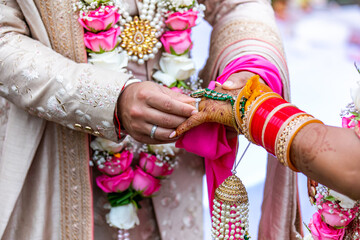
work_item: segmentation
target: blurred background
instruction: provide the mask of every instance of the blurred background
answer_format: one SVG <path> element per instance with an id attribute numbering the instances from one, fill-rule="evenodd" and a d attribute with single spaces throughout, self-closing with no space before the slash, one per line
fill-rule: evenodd
<path id="1" fill-rule="evenodd" d="M 290 74 L 291 98 L 292 102 L 300 108 L 318 118 L 328 125 L 341 127 L 340 111 L 351 101 L 350 88 L 360 80 L 360 75 L 354 67 L 355 61 L 360 67 L 360 0 L 273 0 L 272 4 L 275 11 L 278 24 L 283 40 Z M 266 167 L 266 151 L 252 144 L 239 166 L 237 175 L 241 178 L 248 191 L 250 206 L 249 218 L 250 222 L 250 234 L 253 239 L 257 239 L 257 233 L 262 201 Z M 192 53 L 195 59 L 197 68 L 201 68 L 205 62 L 204 56 L 208 54 L 209 41 L 211 28 L 206 21 L 202 21 L 193 31 L 194 47 Z M 306 177 L 299 173 L 299 184 L 301 207 L 304 223 L 308 223 L 315 210 L 308 201 L 306 185 Z M 203 201 L 204 207 L 204 240 L 210 240 L 210 220 L 205 178 L 204 179 L 204 197 Z M 240 154 L 246 148 L 247 140 L 240 135 Z M 303 232 L 307 234 L 305 227 Z"/>

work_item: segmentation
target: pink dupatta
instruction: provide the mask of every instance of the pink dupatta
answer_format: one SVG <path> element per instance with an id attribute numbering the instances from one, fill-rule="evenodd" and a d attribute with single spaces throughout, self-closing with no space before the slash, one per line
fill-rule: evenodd
<path id="1" fill-rule="evenodd" d="M 217 123 L 205 123 L 190 130 L 186 133 L 177 141 L 176 146 L 198 155 L 204 157 L 205 161 L 205 170 L 207 182 L 210 211 L 212 213 L 212 202 L 214 198 L 214 193 L 217 187 L 228 177 L 232 174 L 231 172 L 236 156 L 236 150 L 237 138 L 228 139 L 226 135 L 226 130 L 225 126 Z M 227 65 L 216 81 L 222 84 L 228 79 L 231 74 L 242 71 L 249 71 L 259 75 L 277 94 L 282 94 L 282 84 L 279 71 L 272 63 L 260 56 L 256 55 L 247 55 L 236 59 Z M 211 81 L 208 88 L 215 89 L 215 81 Z"/>

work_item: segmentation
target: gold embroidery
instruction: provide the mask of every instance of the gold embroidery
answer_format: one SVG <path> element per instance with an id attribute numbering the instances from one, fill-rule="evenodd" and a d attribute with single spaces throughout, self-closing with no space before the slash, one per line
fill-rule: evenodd
<path id="1" fill-rule="evenodd" d="M 76 13 L 73 12 L 72 5 L 77 0 L 35 0 L 36 4 L 40 11 L 41 17 L 47 30 L 50 40 L 53 49 L 57 52 L 77 62 L 87 62 L 86 53 L 83 40 L 83 27 L 78 23 Z"/>
<path id="2" fill-rule="evenodd" d="M 60 169 L 61 207 L 61 239 L 69 240 L 74 239 L 87 240 L 93 238 L 92 233 L 92 195 L 88 162 L 89 158 L 88 147 L 88 135 L 83 133 L 73 131 L 59 125 L 58 124 L 57 129 L 59 149 Z M 72 4 L 77 0 L 35 0 L 37 6 L 40 11 L 41 16 L 47 30 L 53 49 L 57 52 L 77 62 L 87 62 L 85 49 L 83 41 L 83 30 L 72 10 Z"/>
<path id="3" fill-rule="evenodd" d="M 271 45 L 276 48 L 280 55 L 284 56 L 281 40 L 276 32 L 268 26 L 263 23 L 256 22 L 242 21 L 236 20 L 229 23 L 223 28 L 214 30 L 212 34 L 212 38 L 210 46 L 210 57 L 207 63 L 206 69 L 204 69 L 202 73 L 202 77 L 206 80 L 215 78 L 216 71 L 215 66 L 219 60 L 218 58 L 222 53 L 228 46 L 241 41 L 250 39 L 262 42 L 262 44 Z"/>
<path id="4" fill-rule="evenodd" d="M 88 135 L 80 132 L 73 131 L 59 125 L 57 125 L 57 136 L 59 148 L 60 170 L 61 211 L 61 239 L 72 240 L 87 240 L 92 239 L 92 195 L 88 162 L 89 158 L 88 153 Z"/>

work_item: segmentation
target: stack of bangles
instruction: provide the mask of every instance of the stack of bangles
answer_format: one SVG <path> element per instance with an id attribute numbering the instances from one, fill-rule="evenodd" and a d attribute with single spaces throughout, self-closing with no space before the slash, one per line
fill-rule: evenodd
<path id="1" fill-rule="evenodd" d="M 294 171 L 299 171 L 290 160 L 290 146 L 295 136 L 302 128 L 311 123 L 322 123 L 321 121 L 306 113 L 284 100 L 281 96 L 274 92 L 267 86 L 259 82 L 259 76 L 256 75 L 249 79 L 245 87 L 239 93 L 233 106 L 236 123 L 247 139 L 253 143 L 261 146 L 269 152 L 277 157 L 280 163 L 288 167 Z"/>

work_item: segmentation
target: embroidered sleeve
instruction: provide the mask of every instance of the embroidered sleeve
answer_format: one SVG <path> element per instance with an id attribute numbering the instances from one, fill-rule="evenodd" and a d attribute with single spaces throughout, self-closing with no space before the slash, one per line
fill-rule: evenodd
<path id="1" fill-rule="evenodd" d="M 269 1 L 265 0 L 227 0 L 223 1 L 217 0 L 208 0 L 202 1 L 206 6 L 206 18 L 213 27 L 210 46 L 210 56 L 202 73 L 202 78 L 206 81 L 214 80 L 223 70 L 228 63 L 242 56 L 253 54 L 258 55 L 266 59 L 276 66 L 280 73 L 284 88 L 284 92 L 288 92 L 289 88 L 288 83 L 288 72 L 281 39 L 277 28 L 273 11 Z"/>
<path id="2" fill-rule="evenodd" d="M 113 119 L 116 102 L 124 84 L 130 76 L 126 74 L 98 68 L 89 64 L 77 63 L 57 53 L 50 48 L 35 40 L 28 37 L 29 31 L 17 6 L 11 2 L 11 4 L 0 4 L 0 95 L 19 107 L 39 117 L 56 122 L 65 126 L 116 141 L 117 137 Z"/>

